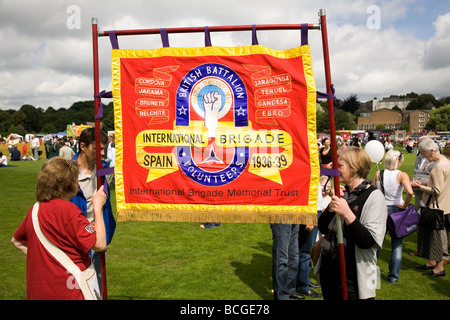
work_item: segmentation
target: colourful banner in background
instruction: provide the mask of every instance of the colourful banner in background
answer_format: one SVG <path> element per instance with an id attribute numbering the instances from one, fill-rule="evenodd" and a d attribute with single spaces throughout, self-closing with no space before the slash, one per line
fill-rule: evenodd
<path id="1" fill-rule="evenodd" d="M 130 220 L 211 222 L 274 222 L 311 224 L 316 223 L 319 167 L 316 139 L 316 92 L 312 69 L 309 46 L 279 51 L 257 45 L 240 47 L 164 48 L 152 50 L 112 50 L 113 87 L 116 133 L 116 188 L 118 221 Z"/>

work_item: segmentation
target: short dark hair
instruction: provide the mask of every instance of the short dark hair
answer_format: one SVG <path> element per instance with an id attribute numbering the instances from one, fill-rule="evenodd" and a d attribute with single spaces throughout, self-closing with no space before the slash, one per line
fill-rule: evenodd
<path id="1" fill-rule="evenodd" d="M 87 128 L 81 132 L 79 139 L 79 144 L 84 143 L 86 147 L 88 147 L 93 143 L 94 143 L 96 139 L 95 134 L 95 128 Z M 108 137 L 107 135 L 104 131 L 100 130 L 100 137 L 101 143 L 105 144 L 105 146 L 108 142 Z"/>

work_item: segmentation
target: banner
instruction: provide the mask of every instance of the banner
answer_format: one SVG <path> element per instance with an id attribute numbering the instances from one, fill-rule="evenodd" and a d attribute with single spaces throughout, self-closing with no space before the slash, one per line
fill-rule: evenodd
<path id="1" fill-rule="evenodd" d="M 239 222 L 315 224 L 317 217 L 317 196 L 320 172 L 316 139 L 316 94 L 309 45 L 283 51 L 274 50 L 258 45 L 238 47 L 161 48 L 152 50 L 112 50 L 113 90 L 116 133 L 116 189 L 118 221 L 130 220 L 212 222 Z"/>

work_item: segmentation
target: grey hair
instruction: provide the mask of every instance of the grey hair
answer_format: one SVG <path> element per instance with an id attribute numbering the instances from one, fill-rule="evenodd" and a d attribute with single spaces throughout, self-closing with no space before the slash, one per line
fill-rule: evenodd
<path id="1" fill-rule="evenodd" d="M 437 144 L 431 139 L 424 139 L 419 145 L 419 151 L 422 152 L 429 152 L 433 151 L 437 153 L 439 153 L 439 148 Z"/>

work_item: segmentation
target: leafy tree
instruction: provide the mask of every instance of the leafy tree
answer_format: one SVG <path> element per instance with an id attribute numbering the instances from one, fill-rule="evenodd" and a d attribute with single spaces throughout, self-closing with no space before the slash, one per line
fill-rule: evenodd
<path id="1" fill-rule="evenodd" d="M 16 130 L 16 129 L 14 125 L 12 123 L 8 129 L 8 134 L 11 133 L 17 133 L 15 132 Z"/>
<path id="2" fill-rule="evenodd" d="M 55 133 L 59 131 L 50 123 L 46 123 L 43 127 L 40 132 L 46 134 Z"/>
<path id="3" fill-rule="evenodd" d="M 437 107 L 438 103 L 438 102 L 432 94 L 422 94 L 412 100 L 408 105 L 406 109 L 408 110 L 425 109 L 429 109 L 432 108 L 427 105 L 431 104 Z"/>
<path id="4" fill-rule="evenodd" d="M 340 109 L 336 109 L 334 114 L 335 124 L 335 130 L 352 130 L 357 128 L 356 120 L 356 116 L 350 113 L 351 112 L 346 112 Z M 321 102 L 322 108 L 317 108 L 316 115 L 316 127 L 317 132 L 328 132 L 330 129 L 328 107 L 327 109 L 326 103 L 322 104 Z"/>
<path id="5" fill-rule="evenodd" d="M 316 128 L 317 132 L 325 132 L 329 131 L 329 124 L 328 113 L 329 112 L 318 109 L 316 112 Z"/>
<path id="6" fill-rule="evenodd" d="M 431 111 L 429 120 L 426 126 L 426 129 L 429 130 L 450 131 L 450 103 L 439 108 L 435 109 Z"/>
<path id="7" fill-rule="evenodd" d="M 114 113 L 113 102 L 111 102 L 107 105 L 103 104 L 103 116 L 102 123 L 103 127 L 102 128 L 106 131 L 114 130 L 115 129 L 114 120 Z"/>
<path id="8" fill-rule="evenodd" d="M 24 137 L 27 132 L 25 128 L 24 128 L 22 124 L 17 124 L 19 125 L 15 126 L 15 133 Z"/>
<path id="9" fill-rule="evenodd" d="M 13 124 L 15 126 L 22 123 L 26 120 L 26 114 L 22 111 L 20 110 L 13 113 L 11 119 L 11 124 Z"/>
<path id="10" fill-rule="evenodd" d="M 411 130 L 409 122 L 405 121 L 402 125 L 402 130 L 404 130 L 408 132 L 412 131 Z"/>
<path id="11" fill-rule="evenodd" d="M 344 99 L 343 103 L 342 104 L 341 109 L 346 112 L 355 113 L 360 107 L 360 103 L 356 94 L 351 94 L 348 98 Z"/>
<path id="12" fill-rule="evenodd" d="M 355 116 L 349 112 L 347 112 L 338 109 L 335 113 L 335 126 L 336 130 L 353 130 L 357 128 L 356 120 L 356 116 Z"/>
<path id="13" fill-rule="evenodd" d="M 41 128 L 40 120 L 42 119 L 42 108 L 37 109 L 33 106 L 29 105 L 23 105 L 20 109 L 25 115 L 26 116 L 22 123 L 25 129 L 29 132 L 38 132 Z"/>

